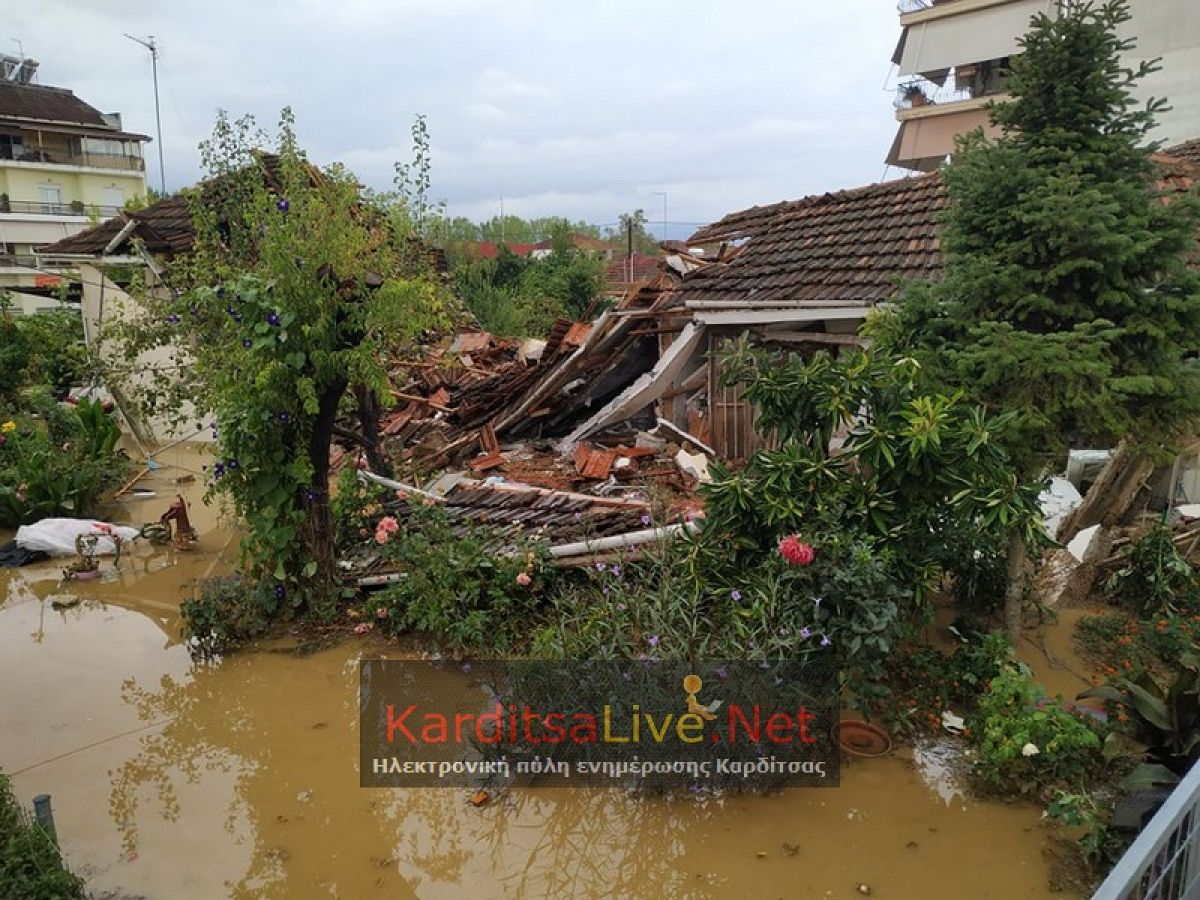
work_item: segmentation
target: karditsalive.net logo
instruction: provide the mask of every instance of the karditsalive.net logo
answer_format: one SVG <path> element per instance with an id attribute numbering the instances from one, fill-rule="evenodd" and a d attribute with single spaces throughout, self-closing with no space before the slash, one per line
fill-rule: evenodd
<path id="1" fill-rule="evenodd" d="M 838 716 L 836 677 L 802 663 L 659 663 L 603 661 L 576 663 L 545 663 L 521 660 L 474 663 L 456 670 L 449 664 L 412 661 L 373 661 L 363 664 L 360 683 L 361 738 L 360 777 L 365 786 L 471 785 L 479 777 L 557 784 L 623 783 L 626 779 L 718 787 L 760 776 L 779 786 L 836 785 L 839 754 L 830 732 Z"/>

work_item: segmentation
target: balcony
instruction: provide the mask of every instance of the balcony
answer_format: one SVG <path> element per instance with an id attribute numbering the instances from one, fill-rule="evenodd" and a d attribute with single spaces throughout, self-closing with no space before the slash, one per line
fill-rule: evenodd
<path id="1" fill-rule="evenodd" d="M 54 149 L 30 150 L 18 153 L 4 152 L 10 148 L 0 146 L 0 166 L 6 162 L 25 163 L 39 165 L 57 165 L 136 172 L 144 172 L 144 161 L 140 156 L 90 153 L 81 150 L 67 149 Z"/>
<path id="2" fill-rule="evenodd" d="M 85 204 L 79 201 L 68 203 L 50 203 L 35 201 L 9 200 L 5 195 L 0 195 L 0 214 L 15 214 L 86 217 L 90 219 L 94 218 L 102 221 L 117 216 L 121 211 L 121 207 L 93 204 Z"/>

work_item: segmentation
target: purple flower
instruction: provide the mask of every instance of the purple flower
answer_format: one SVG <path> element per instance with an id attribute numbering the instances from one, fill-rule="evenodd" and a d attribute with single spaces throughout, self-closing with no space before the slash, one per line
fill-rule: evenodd
<path id="1" fill-rule="evenodd" d="M 224 475 L 225 471 L 225 465 L 219 462 L 214 465 L 213 470 L 214 477 L 218 479 Z"/>
<path id="2" fill-rule="evenodd" d="M 277 203 L 277 209 L 282 213 L 287 213 L 290 207 L 290 202 L 285 198 L 281 198 Z"/>
<path id="3" fill-rule="evenodd" d="M 820 643 L 820 647 L 829 646 L 833 643 L 828 636 L 823 634 Z"/>
<path id="4" fill-rule="evenodd" d="M 582 513 L 580 512 L 575 512 L 574 515 L 574 521 L 578 522 L 580 521 L 582 517 Z"/>
<path id="5" fill-rule="evenodd" d="M 242 339 L 242 346 L 248 349 L 252 347 L 253 342 L 249 339 Z"/>
<path id="6" fill-rule="evenodd" d="M 647 514 L 643 514 L 640 518 L 641 523 L 643 526 L 647 526 L 651 524 L 651 517 Z"/>
<path id="7" fill-rule="evenodd" d="M 607 566 L 602 562 L 596 562 L 594 565 L 595 570 L 598 572 L 603 572 Z"/>
<path id="8" fill-rule="evenodd" d="M 471 667 L 470 663 L 464 663 L 461 668 L 464 673 L 471 671 Z"/>
<path id="9" fill-rule="evenodd" d="M 317 494 L 313 489 L 309 488 L 310 489 L 306 489 L 305 496 L 307 502 L 311 503 L 315 502 L 317 498 Z"/>
<path id="10" fill-rule="evenodd" d="M 653 635 L 648 638 L 648 644 L 652 647 L 656 647 L 659 645 L 660 639 L 658 635 Z"/>
<path id="11" fill-rule="evenodd" d="M 236 470 L 239 466 L 239 462 L 236 458 L 232 458 L 228 460 L 227 459 L 226 464 L 227 468 L 231 470 Z"/>
<path id="12" fill-rule="evenodd" d="M 276 312 L 272 311 L 273 312 L 269 313 L 266 320 L 272 326 L 278 326 L 280 323 L 280 318 Z"/>
<path id="13" fill-rule="evenodd" d="M 616 607 L 618 611 L 625 611 L 626 609 L 626 604 L 622 603 L 618 603 Z M 607 591 L 607 588 L 605 588 L 605 591 Z"/>
<path id="14" fill-rule="evenodd" d="M 166 317 L 166 322 L 169 324 L 177 324 L 181 321 L 181 317 L 175 314 L 171 314 Z"/>
<path id="15" fill-rule="evenodd" d="M 611 574 L 619 578 L 621 576 L 622 570 L 619 564 L 614 564 L 610 569 Z"/>
<path id="16" fill-rule="evenodd" d="M 807 640 L 812 636 L 812 631 L 810 627 L 806 626 L 800 630 L 799 634 L 801 638 Z"/>
<path id="17" fill-rule="evenodd" d="M 278 421 L 285 424 L 289 422 L 291 418 L 289 414 L 285 411 L 277 414 Z"/>
<path id="18" fill-rule="evenodd" d="M 735 602 L 740 602 L 742 598 L 742 595 L 740 591 L 736 589 L 732 590 L 730 595 L 731 599 Z"/>
<path id="19" fill-rule="evenodd" d="M 280 599 L 284 598 L 286 592 L 284 587 L 281 583 L 275 586 L 274 591 L 276 598 Z"/>
<path id="20" fill-rule="evenodd" d="M 716 668 L 715 673 L 722 679 L 728 678 L 728 669 L 724 666 Z"/>

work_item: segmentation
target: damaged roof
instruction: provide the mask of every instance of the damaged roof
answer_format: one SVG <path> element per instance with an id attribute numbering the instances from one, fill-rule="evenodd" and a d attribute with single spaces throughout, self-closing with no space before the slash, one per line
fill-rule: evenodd
<path id="1" fill-rule="evenodd" d="M 920 278 L 936 274 L 940 266 L 940 247 L 935 231 L 935 215 L 947 204 L 941 176 L 935 173 L 738 212 L 692 236 L 692 243 L 749 236 L 749 242 L 728 265 L 702 268 L 686 280 L 675 298 L 690 307 L 698 301 L 706 306 L 790 306 L 827 303 L 872 304 L 890 299 L 898 278 Z"/>
<path id="2" fill-rule="evenodd" d="M 746 242 L 728 264 L 704 267 L 686 279 L 674 298 L 676 303 L 693 308 L 727 308 L 841 305 L 873 305 L 891 299 L 900 281 L 938 276 L 941 266 L 940 242 L 937 235 L 938 214 L 948 203 L 941 173 L 934 173 L 737 211 L 695 233 L 688 243 L 699 244 Z M 1154 156 L 1160 168 L 1159 188 L 1169 193 L 1193 190 L 1200 161 L 1200 138 Z"/>
<path id="3" fill-rule="evenodd" d="M 189 249 L 194 241 L 195 234 L 187 201 L 182 195 L 177 194 L 159 201 L 143 209 L 135 211 L 125 210 L 118 215 L 84 231 L 41 248 L 38 252 L 49 255 L 66 255 L 97 256 L 102 254 L 131 222 L 134 226 L 108 253 L 117 253 L 135 240 L 141 240 L 148 251 L 153 253 L 180 252 Z"/>

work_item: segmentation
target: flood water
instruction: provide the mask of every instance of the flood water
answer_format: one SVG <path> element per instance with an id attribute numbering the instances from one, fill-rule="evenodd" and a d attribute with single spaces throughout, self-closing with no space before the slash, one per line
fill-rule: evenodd
<path id="1" fill-rule="evenodd" d="M 841 788 L 719 799 L 636 800 L 610 789 L 517 790 L 478 810 L 459 789 L 360 789 L 357 771 L 357 671 L 360 658 L 399 653 L 381 642 L 353 638 L 307 657 L 274 646 L 209 665 L 193 664 L 179 639 L 179 587 L 192 579 L 228 569 L 237 550 L 213 511 L 201 507 L 199 482 L 184 487 L 200 534 L 199 549 L 188 554 L 142 546 L 121 561 L 119 577 L 60 586 L 61 562 L 0 571 L 0 769 L 10 774 L 21 801 L 50 792 L 64 855 L 98 895 L 114 898 L 447 898 L 540 897 L 839 898 L 860 896 L 858 884 L 880 898 L 1030 898 L 1074 896 L 1052 892 L 1047 832 L 1036 807 L 979 802 L 960 793 L 935 747 L 843 766 Z M 114 517 L 136 523 L 158 518 L 185 469 L 164 468 L 145 481 L 159 497 L 127 502 Z M 198 456 L 176 450 L 160 460 L 198 471 Z M 75 608 L 57 611 L 50 600 L 68 592 L 83 599 Z"/>

